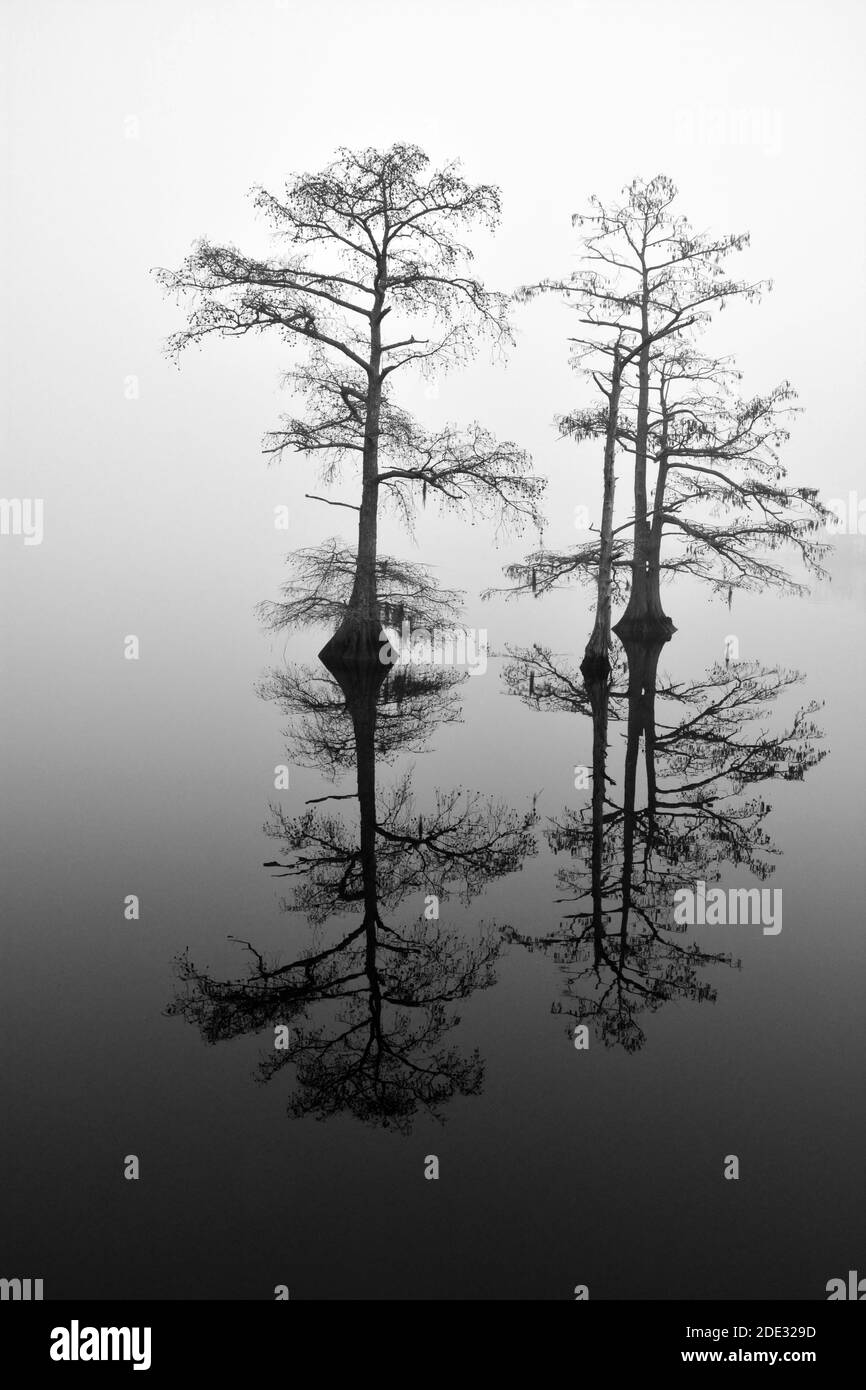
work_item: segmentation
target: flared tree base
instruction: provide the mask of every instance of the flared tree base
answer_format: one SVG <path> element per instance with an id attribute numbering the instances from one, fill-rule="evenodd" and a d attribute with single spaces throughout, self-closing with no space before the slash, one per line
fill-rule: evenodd
<path id="1" fill-rule="evenodd" d="M 318 654 L 319 658 L 329 671 L 336 675 L 337 668 L 366 667 L 378 668 L 385 676 L 390 672 L 391 664 L 387 658 L 390 648 L 379 619 L 346 618 Z"/>
<path id="2" fill-rule="evenodd" d="M 599 681 L 603 682 L 607 680 L 611 672 L 611 665 L 607 651 L 601 652 L 591 649 L 588 645 L 579 669 L 587 685 Z"/>
<path id="3" fill-rule="evenodd" d="M 612 630 L 622 642 L 647 643 L 659 640 L 667 642 L 677 630 L 672 620 L 665 615 L 654 615 L 647 614 L 630 616 L 627 611 L 620 620 L 614 625 Z"/>

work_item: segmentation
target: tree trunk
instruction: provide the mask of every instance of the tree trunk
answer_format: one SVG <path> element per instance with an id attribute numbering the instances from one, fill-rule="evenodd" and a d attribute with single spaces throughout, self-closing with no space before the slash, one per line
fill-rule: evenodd
<path id="1" fill-rule="evenodd" d="M 647 575 L 648 601 L 652 612 L 661 616 L 664 621 L 669 624 L 671 633 L 675 630 L 671 621 L 664 616 L 660 592 L 660 557 L 663 526 L 664 499 L 669 465 L 664 450 L 667 432 L 665 427 L 663 438 L 663 449 L 660 461 L 654 498 L 653 518 L 651 528 Z"/>
<path id="2" fill-rule="evenodd" d="M 648 273 L 644 264 L 641 315 L 642 342 L 638 359 L 639 385 L 635 446 L 634 506 L 635 516 L 631 590 L 625 612 L 613 629 L 620 638 L 673 634 L 673 624 L 663 611 L 658 590 L 658 575 L 653 588 L 650 578 L 652 547 L 647 498 L 647 461 L 649 430 L 649 382 L 650 360 L 649 292 Z"/>
<path id="3" fill-rule="evenodd" d="M 371 319 L 367 398 L 362 463 L 362 485 L 355 576 L 347 612 L 336 632 L 319 654 L 327 666 L 329 660 L 348 661 L 361 664 L 377 663 L 386 640 L 383 636 L 377 589 L 378 455 L 382 395 L 381 366 L 381 326 L 385 293 L 383 267 L 377 277 L 374 305 Z"/>
<path id="4" fill-rule="evenodd" d="M 596 610 L 594 627 L 586 648 L 580 669 L 586 681 L 606 680 L 610 673 L 609 650 L 610 646 L 614 500 L 615 496 L 615 475 L 614 468 L 622 369 L 618 345 L 614 353 L 604 457 L 604 479 Z"/>

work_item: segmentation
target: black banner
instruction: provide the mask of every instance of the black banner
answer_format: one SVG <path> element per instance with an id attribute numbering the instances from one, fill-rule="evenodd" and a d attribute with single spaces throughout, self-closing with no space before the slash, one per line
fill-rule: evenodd
<path id="1" fill-rule="evenodd" d="M 3 1339 L 3 1371 L 15 1365 L 25 1372 L 49 1373 L 58 1382 L 71 1375 L 146 1374 L 150 1380 L 185 1373 L 249 1374 L 253 1366 L 258 1376 L 269 1367 L 288 1369 L 287 1349 L 333 1314 L 325 1307 L 290 1299 L 284 1303 L 158 1302 L 86 1302 L 6 1303 L 0 1316 Z M 826 1374 L 859 1364 L 864 1326 L 860 1311 L 833 1303 L 581 1302 L 551 1322 L 558 1332 L 577 1337 L 583 1371 L 588 1359 L 609 1370 L 668 1370 L 695 1365 L 752 1366 L 806 1365 Z M 426 1369 L 440 1359 L 429 1344 L 429 1309 L 408 1314 L 403 1304 L 400 1327 L 406 1339 L 404 1365 L 410 1367 L 422 1344 Z M 337 1347 L 347 1347 L 347 1359 L 357 1355 L 357 1344 L 352 1336 L 354 1317 L 359 1316 L 358 1333 L 368 1337 L 367 1313 L 354 1314 L 340 1302 L 341 1335 Z M 441 1342 L 441 1362 L 453 1361 L 460 1314 Z M 473 1338 L 489 1316 L 494 1329 L 499 1317 L 492 1311 L 483 1316 L 476 1305 L 473 1314 Z M 532 1329 L 532 1314 L 522 1314 L 517 1325 L 509 1313 L 512 1329 Z M 393 1322 L 389 1330 L 389 1360 L 395 1351 Z M 332 1340 L 320 1344 L 334 1353 Z"/>

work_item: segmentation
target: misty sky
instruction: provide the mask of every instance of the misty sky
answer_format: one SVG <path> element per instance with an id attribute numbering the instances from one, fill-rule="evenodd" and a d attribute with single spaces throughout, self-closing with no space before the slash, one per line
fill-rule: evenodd
<path id="1" fill-rule="evenodd" d="M 273 595 L 285 551 L 335 533 L 351 534 L 350 516 L 302 499 L 316 484 L 315 466 L 297 457 L 268 468 L 259 441 L 288 405 L 278 381 L 292 354 L 274 338 L 209 344 L 172 366 L 160 346 L 182 317 L 149 276 L 150 267 L 178 264 L 198 234 L 265 250 L 245 192 L 326 162 L 337 146 L 417 141 L 437 160 L 459 156 L 468 178 L 502 185 L 505 215 L 496 239 L 477 238 L 479 272 L 500 288 L 571 269 L 578 246 L 569 218 L 595 192 L 609 200 L 636 175 L 669 172 L 681 189 L 680 209 L 701 229 L 752 231 L 752 247 L 731 263 L 735 274 L 772 278 L 775 290 L 760 305 L 728 307 L 711 342 L 739 356 L 749 394 L 790 378 L 805 408 L 785 456 L 795 482 L 819 483 L 826 498 L 866 487 L 858 420 L 864 363 L 863 8 L 851 2 L 601 0 L 591 3 L 298 3 L 294 0 L 5 2 L 4 6 L 4 264 L 5 495 L 45 498 L 45 543 L 39 548 L 4 547 L 3 558 L 43 616 L 57 603 L 100 612 L 125 630 L 137 630 L 128 614 L 171 601 L 251 604 Z M 551 418 L 587 396 L 565 360 L 569 312 L 551 302 L 518 311 L 519 342 L 506 370 L 485 359 L 440 383 L 438 397 L 403 374 L 399 398 L 431 424 L 476 420 L 532 450 L 538 470 L 550 477 L 548 542 L 569 544 L 576 504 L 598 505 L 598 451 L 557 441 Z M 486 532 L 424 515 L 415 553 L 394 522 L 384 525 L 383 547 L 439 563 L 445 581 L 478 592 L 527 547 L 519 538 L 493 551 Z M 272 507 L 288 502 L 297 521 L 289 537 L 272 532 Z M 126 400 L 124 382 L 136 376 L 140 398 Z"/>

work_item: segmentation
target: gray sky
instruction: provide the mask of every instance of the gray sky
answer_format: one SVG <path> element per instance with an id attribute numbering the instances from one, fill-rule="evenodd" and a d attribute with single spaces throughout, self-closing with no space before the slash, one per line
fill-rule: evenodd
<path id="1" fill-rule="evenodd" d="M 701 229 L 752 231 L 752 247 L 733 263 L 738 273 L 772 277 L 775 291 L 759 306 L 726 309 L 713 342 L 739 357 L 750 393 L 789 377 L 805 408 L 785 457 L 797 482 L 818 482 L 827 497 L 866 489 L 859 421 L 864 361 L 863 8 L 846 0 L 805 4 L 786 1 L 594 0 L 590 3 L 415 3 L 147 0 L 118 3 L 5 0 L 5 193 L 10 197 L 4 301 L 7 407 L 3 494 L 45 497 L 45 545 L 4 551 L 4 564 L 27 567 L 36 596 L 77 585 L 82 602 L 111 604 L 112 586 L 141 602 L 182 592 L 191 604 L 208 591 L 250 603 L 273 594 L 285 550 L 351 528 L 340 513 L 302 498 L 315 489 L 315 467 L 298 458 L 269 469 L 258 446 L 283 409 L 277 377 L 290 358 L 278 342 L 213 343 L 183 359 L 180 373 L 161 356 L 161 343 L 181 318 L 147 275 L 152 265 L 176 265 L 199 233 L 255 248 L 263 239 L 244 194 L 254 182 L 277 188 L 285 174 L 326 163 L 337 145 L 417 141 L 437 160 L 459 155 L 471 180 L 499 182 L 504 194 L 503 225 L 495 241 L 477 241 L 479 271 L 502 288 L 571 269 L 578 244 L 569 220 L 593 192 L 610 199 L 634 176 L 668 172 L 681 188 L 681 210 Z M 537 469 L 551 478 L 548 541 L 567 545 L 576 504 L 598 505 L 597 453 L 556 441 L 550 418 L 578 402 L 582 388 L 565 363 L 569 313 L 551 303 L 518 312 L 520 340 L 506 371 L 485 361 L 443 381 L 434 400 L 421 382 L 403 385 L 401 399 L 431 423 L 476 419 L 533 451 Z M 484 531 L 423 517 L 417 557 L 438 562 L 447 581 L 476 591 L 526 548 L 519 539 L 493 552 Z M 272 533 L 272 508 L 288 502 L 297 521 L 289 537 Z M 384 548 L 408 553 L 397 525 L 385 525 Z M 138 399 L 124 395 L 129 376 L 137 377 Z"/>

